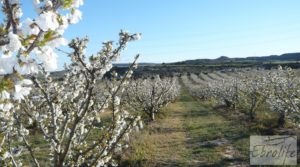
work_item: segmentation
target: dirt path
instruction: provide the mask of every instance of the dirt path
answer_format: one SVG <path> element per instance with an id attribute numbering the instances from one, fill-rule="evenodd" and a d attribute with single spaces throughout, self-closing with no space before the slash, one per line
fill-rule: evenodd
<path id="1" fill-rule="evenodd" d="M 248 137 L 246 131 L 240 126 L 236 126 L 236 122 L 225 118 L 219 112 L 215 111 L 210 103 L 199 101 L 190 96 L 187 90 L 183 90 L 178 100 L 175 102 L 167 106 L 162 112 L 164 115 L 155 122 L 150 125 L 136 136 L 135 140 L 131 144 L 133 150 L 124 156 L 124 166 L 209 166 L 246 166 L 241 162 L 247 162 L 248 142 Z"/>
<path id="2" fill-rule="evenodd" d="M 210 102 L 201 101 L 194 98 L 190 96 L 187 90 L 183 90 L 178 103 L 185 108 L 185 112 L 183 112 L 184 120 L 184 126 L 187 138 L 186 143 L 188 149 L 190 154 L 189 159 L 189 165 L 194 166 L 247 166 L 243 162 L 247 162 L 248 154 L 248 135 L 246 130 L 234 120 L 224 117 L 221 112 L 214 108 L 214 105 Z"/>

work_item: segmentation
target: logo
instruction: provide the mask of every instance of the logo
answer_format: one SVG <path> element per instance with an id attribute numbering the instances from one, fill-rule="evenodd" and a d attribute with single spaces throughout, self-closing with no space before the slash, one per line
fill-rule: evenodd
<path id="1" fill-rule="evenodd" d="M 297 165 L 297 136 L 288 136 L 282 135 L 284 136 L 250 136 L 250 165 Z"/>

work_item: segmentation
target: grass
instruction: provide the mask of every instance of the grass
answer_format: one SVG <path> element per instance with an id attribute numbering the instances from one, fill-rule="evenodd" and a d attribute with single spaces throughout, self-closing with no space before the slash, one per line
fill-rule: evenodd
<path id="1" fill-rule="evenodd" d="M 158 120 L 149 125 L 143 130 L 135 135 L 134 139 L 131 141 L 129 150 L 123 156 L 121 162 L 123 166 L 142 166 L 146 167 L 159 166 L 236 166 L 249 164 L 249 139 L 250 135 L 263 134 L 261 135 L 276 134 L 276 124 L 277 116 L 266 111 L 257 113 L 257 121 L 250 122 L 245 114 L 228 110 L 223 107 L 217 107 L 213 101 L 201 101 L 194 98 L 183 88 L 181 94 L 177 100 L 163 109 L 163 116 L 160 116 Z M 204 144 L 207 142 L 218 141 L 221 140 L 226 140 L 225 144 L 215 145 Z M 233 149 L 231 159 L 223 155 L 229 147 Z"/>
<path id="2" fill-rule="evenodd" d="M 247 161 L 247 157 L 248 152 L 244 152 L 243 150 L 248 150 L 249 144 L 247 143 L 249 135 L 244 126 L 237 126 L 236 121 L 228 118 L 224 117 L 221 112 L 214 108 L 213 102 L 209 101 L 201 101 L 194 99 L 189 102 L 181 104 L 189 111 L 184 114 L 186 120 L 184 124 L 187 134 L 190 139 L 187 144 L 192 152 L 191 158 L 198 159 L 200 163 L 196 165 L 203 166 L 224 166 L 228 165 L 233 161 Z M 225 151 L 225 148 L 231 145 L 234 147 L 238 153 L 234 160 L 229 160 L 221 154 Z M 225 139 L 228 141 L 226 144 L 218 146 L 212 146 L 210 145 L 206 146 L 200 144 L 209 141 L 219 140 L 221 139 Z"/>
<path id="3" fill-rule="evenodd" d="M 213 106 L 210 102 L 202 102 L 197 100 L 190 96 L 186 90 L 183 90 L 180 97 L 176 101 L 165 108 L 162 112 L 165 113 L 165 118 L 162 118 L 151 124 L 145 129 L 135 136 L 134 140 L 132 141 L 130 150 L 123 157 L 123 165 L 130 166 L 191 166 L 222 165 L 232 162 L 223 157 L 221 153 L 226 149 L 227 144 L 220 146 L 201 146 L 201 143 L 212 140 L 223 138 L 229 139 L 227 140 L 234 145 L 238 145 L 241 151 L 248 149 L 248 140 L 244 140 L 249 137 L 242 126 L 237 126 L 231 121 L 222 116 L 218 111 L 214 111 Z M 246 156 L 239 156 L 241 160 L 246 161 Z"/>
<path id="4" fill-rule="evenodd" d="M 124 155 L 122 164 L 125 166 L 187 166 L 187 159 L 184 157 L 189 157 L 188 150 L 185 145 L 186 135 L 185 130 L 183 126 L 184 118 L 180 116 L 184 110 L 178 103 L 171 104 L 162 111 L 164 114 L 163 119 L 161 115 L 158 120 L 150 124 L 144 129 L 140 133 L 136 134 L 135 139 L 130 144 L 131 150 Z"/>

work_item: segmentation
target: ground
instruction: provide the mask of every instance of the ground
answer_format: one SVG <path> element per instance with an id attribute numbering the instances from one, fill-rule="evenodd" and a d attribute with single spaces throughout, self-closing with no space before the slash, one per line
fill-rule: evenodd
<path id="1" fill-rule="evenodd" d="M 299 129 L 294 127 L 287 123 L 285 128 L 281 129 L 277 129 L 277 120 L 278 116 L 274 113 L 269 111 L 263 106 L 257 114 L 257 119 L 253 122 L 250 121 L 248 116 L 239 111 L 233 111 L 210 100 L 203 100 L 193 97 L 183 85 L 182 90 L 177 100 L 165 107 L 158 116 L 157 120 L 148 124 L 142 131 L 136 133 L 131 141 L 129 149 L 122 155 L 120 162 L 121 166 L 141 166 L 145 167 L 166 166 L 211 166 L 216 167 L 220 166 L 239 167 L 244 167 L 249 166 L 249 135 L 298 135 L 298 151 L 300 140 Z"/>
<path id="2" fill-rule="evenodd" d="M 249 139 L 248 127 L 238 122 L 242 119 L 231 117 L 226 117 L 223 112 L 216 108 L 208 101 L 202 101 L 192 97 L 185 88 L 183 89 L 179 98 L 174 102 L 165 107 L 162 112 L 164 114 L 154 122 L 149 124 L 144 130 L 136 134 L 131 144 L 130 151 L 123 155 L 123 160 L 122 164 L 125 166 L 209 166 L 247 166 L 248 159 Z"/>

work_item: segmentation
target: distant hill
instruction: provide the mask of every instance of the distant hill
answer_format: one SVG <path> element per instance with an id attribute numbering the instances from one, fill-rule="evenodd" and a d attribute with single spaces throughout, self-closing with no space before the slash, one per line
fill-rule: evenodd
<path id="1" fill-rule="evenodd" d="M 220 63 L 243 63 L 247 62 L 256 63 L 261 62 L 259 63 L 265 62 L 284 61 L 300 61 L 300 53 L 289 53 L 280 55 L 275 55 L 256 57 L 237 58 L 231 58 L 224 56 L 222 56 L 216 59 L 202 59 L 188 60 L 180 62 L 170 63 L 171 64 L 182 65 L 180 64 L 191 65 L 200 65 Z"/>
<path id="2" fill-rule="evenodd" d="M 202 59 L 188 60 L 179 62 L 155 64 L 156 63 L 138 63 L 138 68 L 134 72 L 134 76 L 151 76 L 157 74 L 165 76 L 171 76 L 179 74 L 188 73 L 186 72 L 193 73 L 197 73 L 205 71 L 217 70 L 221 70 L 239 68 L 256 68 L 258 67 L 268 69 L 275 68 L 279 65 L 288 66 L 292 68 L 300 68 L 300 53 L 287 53 L 287 54 L 256 57 L 236 58 L 231 58 L 224 56 L 214 59 Z M 112 70 L 114 70 L 121 74 L 123 74 L 127 71 L 130 64 L 128 63 L 122 63 L 120 64 L 113 64 Z M 58 71 L 50 73 L 56 78 L 63 78 L 65 71 Z M 106 76 L 109 77 L 111 73 L 107 73 Z"/>
<path id="3" fill-rule="evenodd" d="M 113 66 L 113 70 L 121 71 L 121 73 L 124 73 L 128 68 L 131 64 L 132 63 L 114 63 Z M 51 72 L 51 75 L 56 78 L 62 78 L 64 75 L 66 71 L 64 70 L 60 71 L 55 71 Z M 158 65 L 160 64 L 152 63 L 138 63 L 138 68 L 141 68 L 145 66 L 150 67 L 157 65 Z"/>
<path id="4" fill-rule="evenodd" d="M 115 67 L 128 67 L 132 64 L 130 63 L 116 63 L 112 65 Z M 156 63 L 138 63 L 138 66 L 147 66 L 156 65 Z"/>

